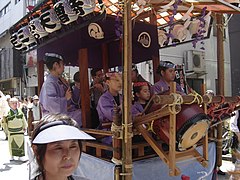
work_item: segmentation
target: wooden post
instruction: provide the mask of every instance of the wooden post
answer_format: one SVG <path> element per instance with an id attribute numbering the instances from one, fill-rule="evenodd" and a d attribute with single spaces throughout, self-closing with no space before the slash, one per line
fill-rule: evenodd
<path id="1" fill-rule="evenodd" d="M 124 60 L 123 64 L 124 68 L 123 73 L 123 106 L 123 149 L 122 158 L 123 159 L 122 172 L 125 178 L 122 178 L 126 180 L 131 180 L 132 178 L 132 124 L 131 103 L 131 99 L 132 94 L 131 89 L 132 89 L 131 85 L 132 83 L 131 79 L 132 65 L 132 31 L 131 10 L 131 1 L 124 1 L 123 20 L 124 18 L 123 25 L 124 29 L 123 34 L 123 39 L 124 43 L 123 44 Z"/>
<path id="2" fill-rule="evenodd" d="M 40 92 L 42 85 L 44 81 L 44 64 L 43 60 L 39 60 L 38 62 L 37 60 L 37 64 L 38 78 L 38 94 L 40 94 Z"/>
<path id="3" fill-rule="evenodd" d="M 84 128 L 90 128 L 91 126 L 91 120 L 90 101 L 90 94 L 89 87 L 88 68 L 88 53 L 87 49 L 80 49 L 78 55 L 80 79 L 81 88 L 80 89 L 81 104 L 82 116 L 82 124 Z"/>
<path id="4" fill-rule="evenodd" d="M 114 110 L 113 117 L 112 129 L 113 133 L 113 162 L 117 165 L 121 165 L 122 150 L 121 145 L 122 145 L 122 141 L 123 140 L 119 139 L 120 135 L 119 131 L 116 129 L 122 127 L 122 118 L 119 113 L 121 109 L 116 106 L 114 106 L 113 112 Z"/>
<path id="5" fill-rule="evenodd" d="M 169 171 L 170 176 L 175 176 L 176 174 L 175 170 L 176 168 L 176 152 L 175 154 L 176 148 L 176 114 L 170 113 L 170 119 L 169 136 L 169 163 L 170 173 Z M 170 83 L 170 92 L 172 93 L 176 93 L 176 83 L 174 82 L 175 83 Z"/>
<path id="6" fill-rule="evenodd" d="M 158 56 L 152 56 L 153 69 L 154 83 L 158 82 L 160 79 L 160 74 L 159 76 L 156 72 L 159 65 L 160 64 L 159 51 L 158 52 Z M 156 31 L 157 31 L 157 18 L 155 14 L 153 12 L 150 17 L 150 23 L 154 25 L 156 25 L 156 29 L 155 27 Z"/>
<path id="7" fill-rule="evenodd" d="M 224 95 L 224 43 L 224 30 L 223 19 L 223 15 L 221 14 L 216 14 L 216 18 L 217 36 L 217 57 L 218 75 L 218 88 L 217 95 Z M 221 167 L 222 163 L 222 123 L 218 124 L 217 127 L 217 166 Z"/>
<path id="8" fill-rule="evenodd" d="M 203 157 L 207 163 L 208 161 L 208 132 L 206 132 L 205 136 L 203 138 Z M 207 104 L 205 103 L 203 104 L 204 112 L 206 115 L 207 113 Z M 202 89 L 203 95 L 206 91 L 206 84 L 203 84 L 202 87 Z"/>
<path id="9" fill-rule="evenodd" d="M 103 43 L 101 47 L 102 47 L 102 61 L 104 73 L 107 73 L 109 68 L 108 61 L 109 63 L 108 59 L 109 61 L 108 54 L 108 47 L 106 43 Z"/>

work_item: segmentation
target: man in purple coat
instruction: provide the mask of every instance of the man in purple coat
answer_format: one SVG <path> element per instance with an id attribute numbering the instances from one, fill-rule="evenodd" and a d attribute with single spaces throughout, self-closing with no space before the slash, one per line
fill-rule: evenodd
<path id="1" fill-rule="evenodd" d="M 43 115 L 50 113 L 54 114 L 61 113 L 65 114 L 77 121 L 80 127 L 82 126 L 81 115 L 81 110 L 79 109 L 74 109 L 69 107 L 71 107 L 71 103 L 72 93 L 70 87 L 61 77 L 61 76 L 64 71 L 64 64 L 62 56 L 59 55 L 54 53 L 46 53 L 45 56 L 45 61 L 46 65 L 50 72 L 48 76 L 41 89 L 40 96 L 40 103 L 42 110 Z"/>
<path id="2" fill-rule="evenodd" d="M 153 92 L 156 94 L 162 93 L 168 91 L 169 91 L 170 87 L 170 82 L 173 82 L 174 80 L 176 75 L 175 70 L 175 64 L 169 61 L 160 61 L 160 64 L 157 70 L 157 73 L 160 74 L 160 78 L 161 77 L 159 81 L 155 83 L 152 87 Z M 181 94 L 185 94 L 183 88 L 178 84 L 176 84 L 176 91 Z"/>
<path id="3" fill-rule="evenodd" d="M 101 96 L 98 102 L 97 109 L 97 110 L 99 117 L 100 125 L 100 129 L 106 129 L 103 127 L 101 127 L 102 123 L 109 122 L 113 122 L 113 114 L 114 106 L 118 106 L 121 110 L 122 102 L 122 97 L 119 93 L 120 90 L 121 92 L 122 86 L 122 81 L 121 76 L 119 73 L 115 72 L 109 72 L 111 73 L 106 73 L 106 82 L 108 86 L 109 89 Z M 104 142 L 108 144 L 111 144 L 112 140 L 111 136 L 103 139 L 103 143 Z M 110 128 L 106 128 L 109 129 L 110 131 Z"/>

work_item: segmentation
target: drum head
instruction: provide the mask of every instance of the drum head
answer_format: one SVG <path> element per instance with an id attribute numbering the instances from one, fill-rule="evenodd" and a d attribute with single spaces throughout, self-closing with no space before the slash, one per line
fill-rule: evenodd
<path id="1" fill-rule="evenodd" d="M 208 129 L 209 125 L 209 121 L 208 119 L 204 119 L 195 123 L 189 128 L 185 131 L 185 132 L 181 137 L 178 142 L 178 149 L 181 151 L 185 150 L 193 146 L 204 136 Z"/>

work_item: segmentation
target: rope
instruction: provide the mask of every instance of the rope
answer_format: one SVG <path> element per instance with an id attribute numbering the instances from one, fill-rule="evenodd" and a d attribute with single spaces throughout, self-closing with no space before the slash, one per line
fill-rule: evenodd
<path id="1" fill-rule="evenodd" d="M 207 104 L 210 104 L 212 101 L 212 95 L 208 94 L 206 94 L 208 98 L 208 100 Z"/>
<path id="2" fill-rule="evenodd" d="M 118 139 L 122 139 L 123 138 L 122 135 L 122 128 L 123 130 L 122 126 L 118 126 L 114 123 L 112 123 L 111 127 L 111 131 L 114 132 L 114 136 L 118 137 L 116 138 Z"/>
<path id="3" fill-rule="evenodd" d="M 153 129 L 153 125 L 154 121 L 151 121 L 151 123 L 147 130 L 153 132 L 155 134 L 156 134 Z M 160 110 L 161 110 L 167 106 L 167 104 L 163 105 L 165 106 L 162 106 Z"/>
<path id="4" fill-rule="evenodd" d="M 186 103 L 184 104 L 194 104 L 192 103 L 197 102 L 197 104 L 202 104 L 203 103 L 203 99 L 202 96 L 195 91 L 194 90 L 189 94 L 188 95 L 194 96 L 194 98 L 192 102 Z"/>
<path id="5" fill-rule="evenodd" d="M 170 113 L 175 114 L 179 113 L 181 110 L 181 108 L 176 109 L 178 108 L 176 108 L 177 105 L 181 105 L 183 103 L 183 99 L 181 95 L 176 93 L 171 93 L 170 95 L 174 97 L 174 100 L 172 104 L 169 104 L 169 105 L 168 109 Z"/>
<path id="6" fill-rule="evenodd" d="M 112 157 L 111 161 L 116 165 L 122 165 L 122 160 L 117 159 L 113 157 Z"/>

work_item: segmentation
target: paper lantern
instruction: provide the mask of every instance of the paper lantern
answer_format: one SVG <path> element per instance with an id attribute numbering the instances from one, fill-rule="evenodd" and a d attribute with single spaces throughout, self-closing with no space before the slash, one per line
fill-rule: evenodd
<path id="1" fill-rule="evenodd" d="M 39 20 L 40 18 L 41 25 L 42 25 L 46 32 L 51 33 L 56 31 L 60 29 L 61 29 L 61 25 L 60 21 L 57 16 L 55 11 L 53 10 L 55 9 L 50 9 L 48 6 L 48 8 L 43 10 L 43 12 L 40 17 Z"/>
<path id="2" fill-rule="evenodd" d="M 25 25 L 18 30 L 18 37 L 21 42 L 25 45 L 27 46 L 30 45 L 36 44 L 36 40 L 32 34 L 30 32 L 29 27 L 27 24 Z"/>
<path id="3" fill-rule="evenodd" d="M 37 39 L 39 39 L 44 37 L 48 35 L 48 31 L 47 33 L 43 27 L 40 22 L 39 17 L 35 16 L 29 23 L 29 29 L 32 35 Z"/>
<path id="4" fill-rule="evenodd" d="M 176 40 L 174 41 L 179 40 L 181 42 L 185 40 L 187 36 L 188 32 L 188 30 L 181 24 L 176 24 L 171 32 L 171 33 L 173 36 L 173 41 Z"/>
<path id="5" fill-rule="evenodd" d="M 18 37 L 18 33 L 16 32 L 12 34 L 10 38 L 10 42 L 11 42 L 15 49 L 20 50 L 27 50 L 28 49 L 26 45 L 25 45 L 20 41 Z"/>
<path id="6" fill-rule="evenodd" d="M 168 39 L 165 31 L 160 29 L 158 29 L 158 42 L 160 46 L 161 47 L 162 47 L 166 44 L 167 40 Z"/>
<path id="7" fill-rule="evenodd" d="M 60 1 L 56 3 L 53 8 L 54 8 L 55 11 L 62 24 L 65 24 L 66 25 L 72 22 L 77 20 L 78 19 L 78 15 L 72 10 L 69 4 L 65 1 Z"/>
<path id="8" fill-rule="evenodd" d="M 72 9 L 77 15 L 82 17 L 93 12 L 96 5 L 95 2 L 95 0 L 69 0 L 70 7 L 72 8 Z"/>

